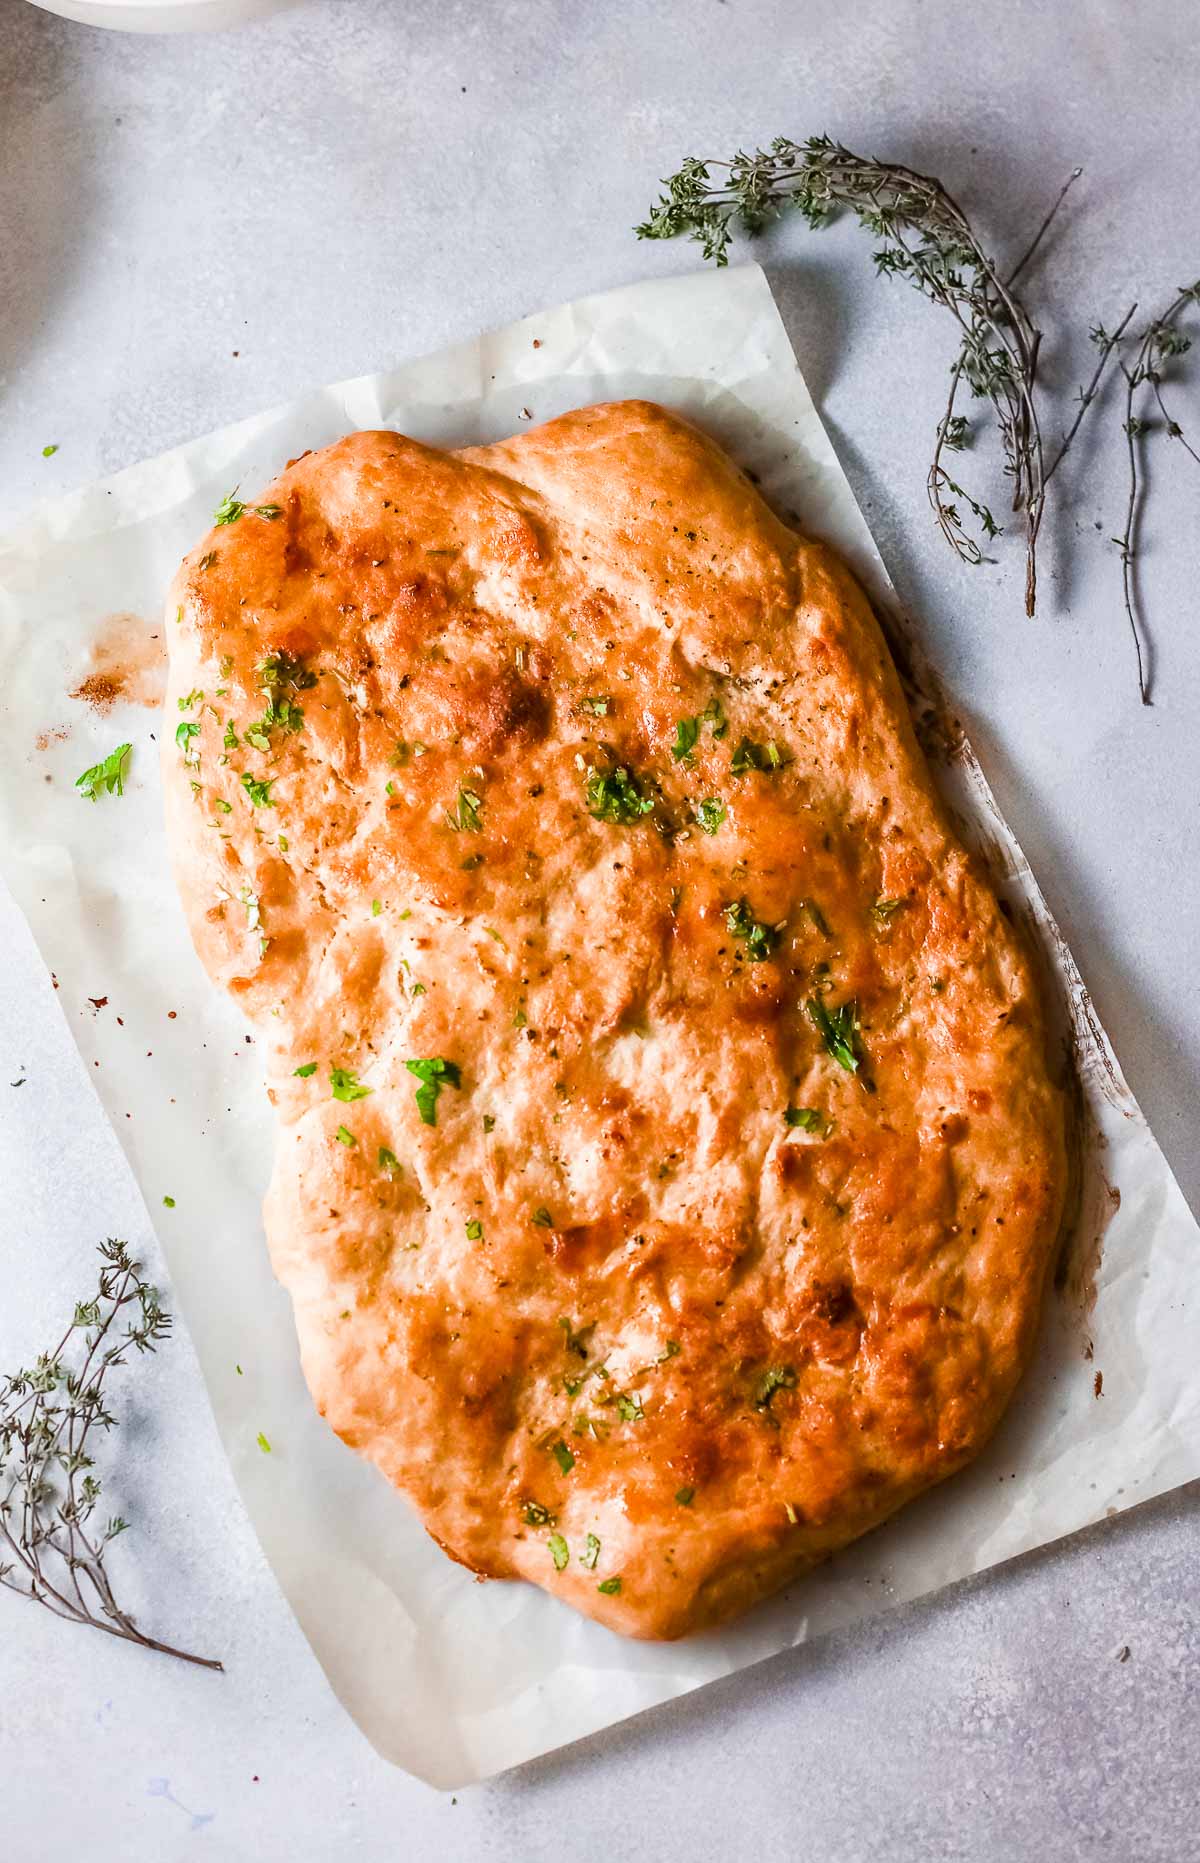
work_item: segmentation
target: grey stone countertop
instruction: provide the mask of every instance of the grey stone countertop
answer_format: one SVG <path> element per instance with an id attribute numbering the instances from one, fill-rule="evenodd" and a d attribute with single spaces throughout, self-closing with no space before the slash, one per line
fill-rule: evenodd
<path id="1" fill-rule="evenodd" d="M 1014 257 L 1072 165 L 1086 169 L 1027 283 L 1047 322 L 1047 378 L 1068 398 L 1090 364 L 1085 330 L 1139 298 L 1149 310 L 1200 270 L 1198 62 L 1194 10 L 1173 0 L 1084 0 L 1071 8 L 1022 0 L 874 0 L 833 8 L 801 0 L 317 0 L 236 32 L 147 39 L 99 32 L 0 0 L 0 530 L 38 501 L 319 383 L 386 365 L 584 292 L 696 265 L 693 247 L 636 244 L 629 229 L 680 156 L 819 131 L 941 175 Z M 7 1849 L 13 1857 L 158 1863 L 178 1858 L 753 1859 L 1185 1862 L 1200 1853 L 1200 1647 L 1196 1606 L 1199 1485 L 1054 1548 L 786 1656 L 493 1782 L 445 1797 L 379 1761 L 331 1695 L 266 1566 L 236 1497 L 185 1335 L 138 1385 L 144 1454 L 130 1508 L 154 1523 L 124 1560 L 146 1602 L 228 1663 L 223 1680 L 179 1668 L 0 1596 L 0 1763 Z M 1024 620 L 1017 542 L 1003 538 L 997 568 L 963 569 L 932 531 L 924 474 L 954 344 L 950 325 L 903 286 L 874 283 L 865 240 L 850 225 L 813 236 L 794 223 L 761 250 L 800 359 L 892 574 L 949 682 L 989 776 L 1077 955 L 1131 1082 L 1194 1208 L 1200 1200 L 1200 656 L 1197 468 L 1158 445 L 1142 575 L 1154 640 L 1155 707 L 1139 707 L 1112 543 L 1124 500 L 1117 409 L 1065 466 L 1045 554 L 1043 612 Z M 3 1364 L 39 1342 L 82 1282 L 98 1222 L 155 1249 L 117 1141 L 97 1126 L 39 960 L 10 916 L 0 929 L 0 1181 L 4 1187 Z"/>

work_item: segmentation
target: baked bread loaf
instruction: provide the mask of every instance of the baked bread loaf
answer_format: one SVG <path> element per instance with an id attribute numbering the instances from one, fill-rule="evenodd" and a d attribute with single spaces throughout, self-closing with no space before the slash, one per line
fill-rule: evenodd
<path id="1" fill-rule="evenodd" d="M 786 529 L 714 443 L 661 407 L 630 402 L 584 409 L 498 445 L 448 454 L 389 432 L 359 433 L 291 463 L 254 505 L 228 500 L 171 591 L 166 797 L 176 877 L 200 958 L 265 1038 L 278 1138 L 265 1218 L 272 1263 L 292 1296 L 307 1382 L 331 1427 L 405 1492 L 445 1551 L 480 1575 L 529 1580 L 626 1635 L 671 1639 L 741 1612 L 966 1463 L 989 1437 L 1029 1356 L 1065 1193 L 1064 1109 L 1028 956 L 983 873 L 956 840 L 915 740 L 894 669 L 863 594 L 832 554 Z"/>

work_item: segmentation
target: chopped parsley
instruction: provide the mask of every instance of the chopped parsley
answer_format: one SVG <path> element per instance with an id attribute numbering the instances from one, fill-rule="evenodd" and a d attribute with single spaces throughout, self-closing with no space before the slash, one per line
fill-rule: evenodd
<path id="1" fill-rule="evenodd" d="M 242 516 L 246 508 L 245 504 L 236 498 L 237 486 L 234 490 L 227 494 L 215 511 L 213 521 L 215 526 L 219 527 L 234 523 Z"/>
<path id="2" fill-rule="evenodd" d="M 710 725 L 713 739 L 722 739 L 728 731 L 728 722 L 718 699 L 714 697 L 702 712 L 695 716 L 681 719 L 676 723 L 676 738 L 671 748 L 673 760 L 691 766 L 694 762 L 694 749 L 700 735 L 701 727 L 706 723 Z"/>
<path id="3" fill-rule="evenodd" d="M 264 1433 L 260 1431 L 257 1435 L 257 1443 L 261 1451 L 265 1454 L 271 1454 L 271 1445 Z"/>
<path id="4" fill-rule="evenodd" d="M 742 898 L 726 906 L 722 911 L 728 928 L 734 938 L 744 942 L 747 956 L 751 961 L 762 961 L 771 957 L 779 943 L 780 934 L 777 928 L 752 917 L 746 901 Z"/>
<path id="5" fill-rule="evenodd" d="M 785 1110 L 785 1122 L 789 1128 L 797 1128 L 826 1135 L 832 1128 L 825 1115 L 817 1109 L 809 1107 L 796 1107 L 788 1106 Z"/>
<path id="6" fill-rule="evenodd" d="M 51 443 L 46 445 L 42 449 L 42 457 L 47 458 L 52 457 L 59 449 L 58 443 Z"/>
<path id="7" fill-rule="evenodd" d="M 199 764 L 199 753 L 192 741 L 200 735 L 201 727 L 199 722 L 185 720 L 176 727 L 175 742 L 182 753 L 186 764 Z"/>
<path id="8" fill-rule="evenodd" d="M 719 797 L 709 797 L 700 801 L 695 808 L 695 818 L 698 825 L 706 835 L 715 836 L 727 817 L 727 807 Z"/>
<path id="9" fill-rule="evenodd" d="M 671 747 L 671 753 L 674 760 L 691 764 L 694 760 L 693 752 L 700 733 L 700 717 L 685 717 L 677 721 L 675 740 Z"/>
<path id="10" fill-rule="evenodd" d="M 881 928 L 886 927 L 892 919 L 907 903 L 904 898 L 895 898 L 881 897 L 870 907 L 870 915 L 875 924 Z"/>
<path id="11" fill-rule="evenodd" d="M 384 1145 L 378 1148 L 378 1167 L 390 1174 L 399 1171 L 401 1167 L 398 1159 L 392 1150 Z"/>
<path id="12" fill-rule="evenodd" d="M 482 1222 L 478 1219 L 469 1219 L 465 1226 L 467 1240 L 477 1241 L 483 1238 Z"/>
<path id="13" fill-rule="evenodd" d="M 566 1539 L 560 1534 L 556 1532 L 551 1534 L 547 1542 L 547 1546 L 551 1553 L 556 1571 L 560 1572 L 566 1569 L 569 1562 L 569 1549 Z"/>
<path id="14" fill-rule="evenodd" d="M 588 765 L 585 781 L 585 800 L 588 813 L 595 819 L 617 825 L 632 825 L 651 812 L 655 805 L 653 797 L 646 794 L 624 766 L 602 772 Z"/>
<path id="15" fill-rule="evenodd" d="M 309 1078 L 316 1072 L 318 1063 L 312 1062 L 297 1067 L 294 1071 L 294 1077 L 305 1078 Z"/>
<path id="16" fill-rule="evenodd" d="M 556 1516 L 551 1510 L 534 1500 L 526 1499 L 521 1504 L 520 1511 L 521 1519 L 527 1524 L 533 1526 L 552 1526 L 556 1524 Z"/>
<path id="17" fill-rule="evenodd" d="M 692 1504 L 696 1490 L 690 1486 L 684 1486 L 677 1490 L 674 1498 L 678 1505 L 688 1507 Z"/>
<path id="18" fill-rule="evenodd" d="M 482 1129 L 485 1134 L 490 1134 L 494 1129 L 496 1121 L 493 1115 L 487 1114 L 482 1115 Z"/>
<path id="19" fill-rule="evenodd" d="M 280 687 L 299 691 L 311 689 L 317 682 L 317 674 L 304 666 L 302 659 L 283 650 L 277 650 L 266 655 L 256 666 L 257 683 L 263 688 Z"/>
<path id="20" fill-rule="evenodd" d="M 371 916 L 376 917 L 382 913 L 382 906 L 381 901 L 377 899 L 373 899 L 371 903 Z"/>
<path id="21" fill-rule="evenodd" d="M 807 1012 L 828 1052 L 841 1067 L 850 1073 L 857 1073 L 860 1063 L 858 1035 L 857 1004 L 853 1001 L 848 1001 L 832 1011 L 820 998 L 812 997 L 806 1003 Z"/>
<path id="22" fill-rule="evenodd" d="M 796 1371 L 790 1366 L 769 1366 L 760 1376 L 756 1383 L 754 1391 L 754 1403 L 756 1408 L 763 1411 L 768 1411 L 777 1392 L 781 1390 L 793 1390 L 797 1383 Z"/>
<path id="23" fill-rule="evenodd" d="M 254 507 L 256 514 L 269 521 L 277 520 L 282 514 L 279 504 L 269 503 Z"/>
<path id="24" fill-rule="evenodd" d="M 239 740 L 231 718 L 226 723 L 223 741 L 224 748 L 229 751 L 238 747 Z"/>
<path id="25" fill-rule="evenodd" d="M 406 1067 L 421 1083 L 416 1090 L 416 1103 L 421 1120 L 425 1125 L 436 1126 L 436 1107 L 443 1084 L 461 1088 L 461 1074 L 458 1064 L 439 1057 L 406 1060 Z"/>
<path id="26" fill-rule="evenodd" d="M 360 1085 L 352 1071 L 332 1067 L 330 1074 L 330 1081 L 332 1098 L 340 1102 L 351 1103 L 363 1099 L 372 1093 L 373 1089 Z"/>
<path id="27" fill-rule="evenodd" d="M 176 1200 L 171 1195 L 164 1195 L 162 1200 L 165 1207 L 172 1209 L 176 1208 Z"/>
<path id="28" fill-rule="evenodd" d="M 217 553 L 214 551 L 207 551 L 199 560 L 198 565 L 198 569 L 203 572 L 211 568 L 215 563 L 217 559 Z"/>
<path id="29" fill-rule="evenodd" d="M 618 1413 L 622 1420 L 628 1422 L 643 1420 L 645 1413 L 639 1396 L 619 1393 L 615 1400 Z"/>
<path id="30" fill-rule="evenodd" d="M 618 1595 L 621 1590 L 622 1581 L 620 1576 L 616 1575 L 599 1583 L 597 1587 L 598 1592 L 605 1595 Z"/>
<path id="31" fill-rule="evenodd" d="M 804 902 L 805 908 L 815 928 L 823 937 L 830 938 L 832 934 L 828 923 L 822 911 L 815 901 L 807 898 Z"/>
<path id="32" fill-rule="evenodd" d="M 348 1148 L 354 1146 L 358 1143 L 355 1137 L 344 1124 L 340 1124 L 336 1130 L 335 1136 L 338 1142 Z"/>
<path id="33" fill-rule="evenodd" d="M 88 799 L 95 801 L 101 793 L 123 795 L 125 774 L 132 747 L 129 742 L 118 746 L 99 763 L 89 768 L 76 779 L 74 786 Z"/>
<path id="34" fill-rule="evenodd" d="M 608 715 L 613 702 L 610 695 L 586 696 L 580 700 L 580 710 L 596 717 L 603 717 Z"/>
<path id="35" fill-rule="evenodd" d="M 182 712 L 190 710 L 205 697 L 202 690 L 193 688 L 188 694 L 180 697 L 177 702 L 178 711 Z"/>
<path id="36" fill-rule="evenodd" d="M 586 1537 L 585 1550 L 579 1557 L 579 1561 L 587 1569 L 592 1570 L 596 1568 L 601 1550 L 601 1541 L 597 1536 L 589 1532 Z"/>
<path id="37" fill-rule="evenodd" d="M 551 1447 L 551 1452 L 562 1474 L 567 1475 L 575 1465 L 575 1458 L 565 1442 L 560 1438 Z"/>
<path id="38" fill-rule="evenodd" d="M 731 761 L 731 773 L 737 777 L 752 770 L 772 774 L 790 760 L 785 750 L 773 740 L 760 744 L 744 736 L 735 749 Z"/>
<path id="39" fill-rule="evenodd" d="M 274 807 L 275 804 L 270 795 L 273 780 L 257 780 L 248 772 L 242 772 L 240 781 L 253 807 Z"/>
<path id="40" fill-rule="evenodd" d="M 553 1227 L 553 1219 L 549 1211 L 543 1206 L 539 1206 L 532 1213 L 531 1222 L 536 1226 L 549 1228 Z"/>
<path id="41" fill-rule="evenodd" d="M 460 786 L 455 809 L 447 811 L 446 818 L 451 828 L 456 832 L 480 833 L 482 828 L 481 811 L 483 807 L 483 799 L 473 791 Z"/>
<path id="42" fill-rule="evenodd" d="M 232 806 L 229 802 L 222 798 L 214 798 L 213 803 L 214 808 L 225 814 L 232 813 Z"/>

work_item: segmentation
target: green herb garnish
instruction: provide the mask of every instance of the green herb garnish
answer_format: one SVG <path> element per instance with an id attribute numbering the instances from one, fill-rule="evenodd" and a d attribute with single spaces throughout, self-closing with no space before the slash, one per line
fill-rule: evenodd
<path id="1" fill-rule="evenodd" d="M 798 1128 L 810 1132 L 825 1133 L 829 1128 L 825 1115 L 817 1109 L 809 1107 L 796 1107 L 788 1106 L 785 1110 L 785 1122 L 789 1128 Z"/>
<path id="2" fill-rule="evenodd" d="M 789 1366 L 770 1366 L 761 1375 L 757 1381 L 754 1391 L 754 1405 L 758 1410 L 768 1411 L 777 1391 L 795 1389 L 797 1382 L 797 1377 L 794 1369 Z"/>
<path id="3" fill-rule="evenodd" d="M 582 698 L 579 703 L 580 710 L 596 717 L 608 716 L 613 702 L 609 694 Z"/>
<path id="4" fill-rule="evenodd" d="M 595 819 L 617 825 L 632 825 L 652 811 L 655 805 L 654 798 L 646 794 L 626 768 L 621 766 L 602 772 L 589 765 L 585 780 L 585 800 L 588 813 Z"/>
<path id="5" fill-rule="evenodd" d="M 690 764 L 694 762 L 694 747 L 698 739 L 700 730 L 700 717 L 690 717 L 677 720 L 675 740 L 671 747 L 673 760 Z"/>
<path id="6" fill-rule="evenodd" d="M 870 907 L 870 915 L 875 924 L 881 928 L 887 927 L 892 918 L 908 903 L 903 897 L 889 898 L 881 897 Z"/>
<path id="7" fill-rule="evenodd" d="M 169 1195 L 164 1195 L 162 1200 L 165 1207 L 172 1209 L 176 1208 L 176 1202 L 175 1198 Z"/>
<path id="8" fill-rule="evenodd" d="M 696 1490 L 690 1486 L 685 1486 L 676 1491 L 675 1498 L 676 1503 L 685 1507 L 691 1506 Z"/>
<path id="9" fill-rule="evenodd" d="M 457 1064 L 439 1057 L 406 1060 L 406 1068 L 421 1082 L 416 1091 L 416 1102 L 421 1121 L 430 1126 L 437 1126 L 436 1107 L 442 1087 L 447 1084 L 457 1088 L 461 1087 L 460 1069 Z"/>
<path id="10" fill-rule="evenodd" d="M 101 793 L 123 795 L 125 775 L 132 748 L 131 744 L 125 743 L 118 746 L 99 763 L 91 767 L 76 779 L 74 786 L 88 799 L 95 801 Z"/>
<path id="11" fill-rule="evenodd" d="M 556 1571 L 560 1572 L 566 1569 L 569 1562 L 569 1550 L 567 1542 L 561 1534 L 555 1532 L 550 1535 L 547 1544 L 552 1556 Z"/>
<path id="12" fill-rule="evenodd" d="M 254 508 L 257 515 L 269 521 L 277 520 L 281 515 L 281 508 L 278 504 L 270 503 L 269 504 L 259 505 Z"/>
<path id="13" fill-rule="evenodd" d="M 356 1145 L 358 1141 L 344 1124 L 339 1124 L 336 1130 L 335 1136 L 338 1142 L 348 1148 Z"/>
<path id="14" fill-rule="evenodd" d="M 618 1413 L 622 1420 L 628 1422 L 643 1420 L 645 1414 L 640 1397 L 623 1393 L 619 1393 L 615 1400 Z"/>
<path id="15" fill-rule="evenodd" d="M 569 1473 L 575 1465 L 575 1458 L 565 1442 L 560 1438 L 551 1447 L 551 1452 L 560 1470 L 564 1475 Z"/>
<path id="16" fill-rule="evenodd" d="M 466 1222 L 465 1228 L 467 1240 L 475 1241 L 481 1240 L 483 1236 L 482 1222 L 478 1219 L 471 1219 Z"/>
<path id="17" fill-rule="evenodd" d="M 553 1220 L 548 1210 L 543 1206 L 539 1206 L 532 1212 L 531 1222 L 536 1226 L 549 1228 L 553 1227 Z"/>
<path id="18" fill-rule="evenodd" d="M 271 1445 L 264 1433 L 260 1431 L 257 1435 L 257 1443 L 261 1451 L 265 1454 L 271 1454 Z"/>
<path id="19" fill-rule="evenodd" d="M 253 807 L 275 807 L 270 792 L 274 779 L 264 780 L 255 779 L 250 772 L 242 772 L 240 779 L 241 785 L 245 791 Z"/>
<path id="20" fill-rule="evenodd" d="M 726 906 L 722 912 L 729 930 L 736 939 L 744 942 L 747 956 L 751 961 L 762 961 L 769 958 L 778 947 L 780 936 L 779 929 L 752 917 L 744 897 Z"/>
<path id="21" fill-rule="evenodd" d="M 857 1073 L 859 1064 L 857 1004 L 851 1000 L 831 1011 L 820 998 L 813 997 L 806 1002 L 807 1013 L 817 1030 L 826 1049 L 839 1065 L 848 1072 Z"/>
<path id="22" fill-rule="evenodd" d="M 185 720 L 176 727 L 175 742 L 182 753 L 186 764 L 199 764 L 199 751 L 194 746 L 193 741 L 200 735 L 201 729 L 199 722 Z"/>
<path id="23" fill-rule="evenodd" d="M 598 1592 L 607 1595 L 618 1595 L 621 1590 L 622 1581 L 620 1576 L 616 1575 L 599 1583 L 597 1587 Z"/>
<path id="24" fill-rule="evenodd" d="M 360 1085 L 352 1071 L 332 1067 L 330 1074 L 331 1093 L 333 1099 L 345 1103 L 351 1103 L 369 1096 L 374 1089 Z"/>
<path id="25" fill-rule="evenodd" d="M 579 1561 L 586 1569 L 594 1570 L 597 1565 L 601 1550 L 601 1541 L 597 1536 L 589 1532 L 586 1537 L 585 1550 L 579 1557 Z"/>
<path id="26" fill-rule="evenodd" d="M 790 760 L 785 750 L 773 740 L 760 744 L 744 736 L 734 751 L 731 761 L 731 773 L 736 776 L 742 775 L 752 770 L 770 774 L 774 773 Z"/>
<path id="27" fill-rule="evenodd" d="M 236 499 L 237 486 L 234 490 L 227 494 L 215 511 L 213 521 L 216 527 L 228 525 L 239 520 L 246 508 L 245 504 Z"/>
<path id="28" fill-rule="evenodd" d="M 829 938 L 832 934 L 828 923 L 822 911 L 815 901 L 807 898 L 804 902 L 804 906 L 816 930 L 824 937 Z"/>
<path id="29" fill-rule="evenodd" d="M 702 800 L 695 806 L 695 818 L 702 831 L 708 835 L 715 836 L 727 817 L 727 807 L 719 797 L 710 797 Z"/>
<path id="30" fill-rule="evenodd" d="M 379 1146 L 377 1160 L 378 1168 L 391 1174 L 401 1169 L 399 1161 L 394 1152 L 386 1146 Z"/>
<path id="31" fill-rule="evenodd" d="M 309 1078 L 316 1072 L 318 1063 L 312 1062 L 297 1067 L 293 1072 L 294 1077 L 305 1078 Z"/>
<path id="32" fill-rule="evenodd" d="M 47 458 L 51 457 L 60 449 L 57 443 L 46 444 L 42 449 L 42 457 Z"/>
<path id="33" fill-rule="evenodd" d="M 458 792 L 456 806 L 452 811 L 447 811 L 446 818 L 451 828 L 456 832 L 479 833 L 482 828 L 481 811 L 483 807 L 483 800 L 479 795 L 461 786 Z"/>
<path id="34" fill-rule="evenodd" d="M 674 760 L 690 766 L 694 763 L 694 748 L 699 738 L 701 727 L 707 723 L 714 739 L 722 739 L 728 731 L 728 723 L 719 700 L 714 696 L 702 712 L 693 717 L 680 719 L 677 723 L 675 741 L 671 748 Z"/>

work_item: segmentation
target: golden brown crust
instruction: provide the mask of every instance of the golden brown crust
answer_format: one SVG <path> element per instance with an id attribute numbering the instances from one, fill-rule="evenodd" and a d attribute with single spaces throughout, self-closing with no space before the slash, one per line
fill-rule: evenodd
<path id="1" fill-rule="evenodd" d="M 784 529 L 714 444 L 662 408 L 629 402 L 583 410 L 500 445 L 449 456 L 390 433 L 360 433 L 291 464 L 254 508 L 210 534 L 183 566 L 169 602 L 172 718 L 200 726 L 164 752 L 175 869 L 201 959 L 268 1038 L 279 1137 L 266 1217 L 273 1264 L 293 1296 L 307 1380 L 331 1425 L 409 1495 L 445 1550 L 480 1573 L 529 1579 L 631 1636 L 674 1637 L 742 1610 L 970 1459 L 994 1428 L 1029 1353 L 1064 1191 L 1063 1113 L 1029 961 L 985 878 L 953 837 L 914 739 L 892 666 L 861 592 L 831 554 Z M 421 1119 L 412 1059 L 447 1061 L 431 1125 Z"/>

